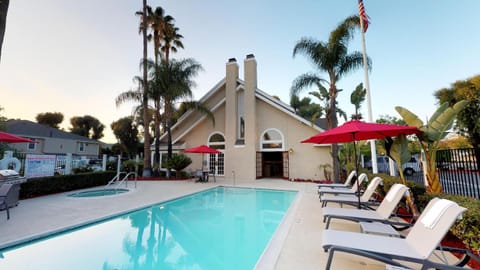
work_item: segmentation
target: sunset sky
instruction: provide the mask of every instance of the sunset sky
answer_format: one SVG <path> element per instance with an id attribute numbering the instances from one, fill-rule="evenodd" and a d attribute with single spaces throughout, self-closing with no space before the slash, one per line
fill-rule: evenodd
<path id="1" fill-rule="evenodd" d="M 92 115 L 100 120 L 106 127 L 102 141 L 113 143 L 115 139 L 110 129 L 110 124 L 122 117 L 130 115 L 135 104 L 125 104 L 117 108 L 113 99 L 122 92 L 134 87 L 133 77 L 140 74 L 139 65 L 142 54 L 141 38 L 138 32 L 138 18 L 134 13 L 141 8 L 141 1 L 92 0 L 76 1 L 54 0 L 16 0 L 10 2 L 7 25 L 0 66 L 0 86 L 2 114 L 8 118 L 35 120 L 36 114 L 46 112 L 62 112 L 65 117 L 62 127 L 68 130 L 70 117 Z M 278 96 L 288 104 L 291 83 L 298 75 L 315 70 L 303 55 L 292 57 L 293 46 L 302 36 L 326 41 L 330 32 L 345 18 L 358 13 L 356 0 L 329 1 L 323 0 L 276 1 L 272 0 L 216 1 L 211 0 L 155 1 L 149 0 L 149 4 L 154 7 L 160 5 L 174 17 L 184 39 L 185 50 L 173 56 L 177 58 L 191 57 L 201 63 L 204 69 L 196 78 L 197 87 L 193 89 L 195 99 L 199 99 L 225 76 L 225 63 L 234 56 L 240 64 L 240 75 L 243 79 L 243 60 L 247 54 L 254 53 L 258 65 L 258 87 L 269 94 Z M 480 74 L 480 40 L 478 15 L 480 0 L 449 1 L 445 0 L 428 0 L 380 1 L 364 0 L 366 11 L 372 20 L 366 35 L 367 52 L 373 63 L 370 75 L 373 115 L 375 119 L 382 115 L 400 116 L 393 109 L 400 104 L 425 119 L 434 112 L 437 105 L 433 95 L 434 91 L 449 86 L 453 82 Z M 355 111 L 350 102 L 350 94 L 357 84 L 363 81 L 363 69 L 349 74 L 338 83 L 337 87 L 344 90 L 339 94 L 339 106 L 350 115 Z M 360 31 L 350 43 L 350 51 L 361 50 Z M 366 104 L 361 110 L 366 117 Z M 320 76 L 328 80 L 327 73 Z"/>

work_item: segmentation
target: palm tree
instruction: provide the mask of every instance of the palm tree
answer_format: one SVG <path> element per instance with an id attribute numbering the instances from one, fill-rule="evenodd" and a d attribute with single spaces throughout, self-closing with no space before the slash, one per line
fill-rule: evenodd
<path id="1" fill-rule="evenodd" d="M 6 22 L 9 4 L 9 0 L 0 0 L 0 61 L 1 59 L 1 55 L 4 37 L 6 26 Z"/>
<path id="2" fill-rule="evenodd" d="M 178 48 L 184 48 L 183 44 L 181 40 L 183 37 L 182 35 L 178 33 L 179 29 L 180 28 L 176 27 L 171 23 L 167 24 L 165 29 L 163 39 L 164 43 L 161 49 L 165 54 L 165 59 L 168 64 L 170 52 L 176 53 L 178 50 Z"/>
<path id="3" fill-rule="evenodd" d="M 148 61 L 149 79 L 150 89 L 149 93 L 149 97 L 153 102 L 154 106 L 153 111 L 154 127 L 153 127 L 155 139 L 154 152 L 154 168 L 160 168 L 160 126 L 162 121 L 162 117 L 161 113 L 163 97 L 163 89 L 159 87 L 158 79 L 161 71 L 160 66 L 155 63 L 151 61 Z"/>
<path id="4" fill-rule="evenodd" d="M 311 60 L 319 72 L 324 72 L 328 74 L 329 78 L 328 82 L 329 86 L 328 91 L 329 99 L 329 110 L 327 122 L 330 128 L 337 127 L 338 123 L 337 114 L 332 112 L 337 112 L 337 97 L 339 90 L 336 83 L 347 74 L 356 69 L 362 67 L 363 61 L 362 53 L 356 51 L 349 54 L 347 46 L 353 35 L 355 29 L 359 28 L 360 24 L 360 20 L 358 16 L 352 16 L 347 18 L 334 29 L 330 34 L 328 42 L 317 41 L 311 38 L 302 38 L 295 46 L 293 52 L 294 57 L 299 53 L 303 54 Z M 339 179 L 338 147 L 335 143 L 332 147 L 332 153 L 334 173 L 335 179 Z"/>
<path id="5" fill-rule="evenodd" d="M 148 63 L 149 76 L 151 80 L 154 80 L 159 62 L 161 43 L 165 36 L 166 29 L 172 25 L 174 20 L 173 16 L 165 15 L 164 9 L 160 6 L 155 8 L 155 11 L 149 6 L 147 6 L 147 25 L 151 30 L 152 33 L 148 36 L 149 40 L 153 40 L 154 59 L 155 59 L 154 63 Z M 154 103 L 155 112 L 154 117 L 155 144 L 154 157 L 154 167 L 160 168 L 160 125 L 161 121 L 160 116 L 161 116 L 160 111 L 162 107 L 162 99 L 161 90 L 156 88 L 151 90 L 151 97 Z M 155 87 L 155 83 L 150 86 Z"/>
<path id="6" fill-rule="evenodd" d="M 166 29 L 170 27 L 174 22 L 174 18 L 169 15 L 165 15 L 165 10 L 161 7 L 156 7 L 154 11 L 149 5 L 147 8 L 147 22 L 148 26 L 151 30 L 152 34 L 148 35 L 148 39 L 153 41 L 154 47 L 153 45 L 155 63 L 157 66 L 159 62 L 158 60 L 160 55 L 161 47 L 161 43 L 165 38 L 166 33 Z"/>
<path id="7" fill-rule="evenodd" d="M 164 43 L 161 49 L 165 54 L 164 62 L 165 66 L 169 67 L 170 63 L 169 60 L 170 52 L 178 52 L 177 46 L 179 48 L 184 48 L 183 44 L 180 40 L 184 37 L 178 33 L 179 30 L 180 29 L 174 26 L 173 22 L 165 23 L 165 26 L 162 38 Z M 172 158 L 172 147 L 171 132 L 170 128 L 172 124 L 172 120 L 174 111 L 173 104 L 175 100 L 168 94 L 164 95 L 165 125 L 165 130 L 167 131 L 168 141 L 168 158 Z M 170 169 L 167 170 L 168 177 L 170 177 Z M 195 74 L 202 67 L 200 65 Z"/>
<path id="8" fill-rule="evenodd" d="M 144 130 L 150 135 L 150 131 L 149 127 L 153 114 L 154 116 L 154 111 L 148 107 L 145 113 L 143 104 L 144 96 L 144 91 L 145 87 L 143 79 L 139 76 L 135 76 L 133 80 L 138 86 L 136 89 L 131 89 L 121 93 L 116 97 L 115 102 L 117 107 L 126 102 L 132 101 L 140 104 L 140 106 L 135 107 L 132 114 L 137 124 L 143 126 Z M 147 92 L 147 101 L 152 94 Z M 144 116 L 144 115 L 147 115 L 146 122 Z M 151 87 L 147 87 L 147 89 L 151 89 Z M 141 115 L 141 117 L 137 116 Z"/>
<path id="9" fill-rule="evenodd" d="M 291 97 L 297 96 L 303 90 L 315 86 L 318 88 L 318 92 L 312 91 L 307 94 L 311 95 L 324 102 L 323 106 L 320 111 L 311 118 L 313 124 L 321 115 L 323 110 L 326 115 L 327 124 L 330 128 L 330 115 L 332 111 L 330 108 L 330 97 L 329 92 L 322 84 L 322 82 L 327 82 L 319 77 L 315 74 L 309 73 L 307 74 L 303 74 L 296 78 L 292 84 L 291 91 Z M 336 107 L 336 113 L 346 119 L 346 113 L 340 108 Z M 337 92 L 341 92 L 340 88 Z M 338 102 L 335 103 L 338 105 Z"/>
<path id="10" fill-rule="evenodd" d="M 365 101 L 366 95 L 366 90 L 367 89 L 363 88 L 363 83 L 358 84 L 355 89 L 351 94 L 351 95 L 350 99 L 352 105 L 353 104 L 355 108 L 355 112 L 351 117 L 352 120 L 360 120 L 362 119 L 362 115 L 359 111 L 362 103 Z"/>
<path id="11" fill-rule="evenodd" d="M 157 88 L 161 90 L 165 102 L 164 111 L 165 127 L 166 127 L 168 146 L 168 151 L 167 153 L 168 159 L 172 157 L 172 144 L 171 127 L 173 115 L 175 110 L 174 106 L 176 102 L 178 102 L 191 99 L 193 95 L 191 89 L 195 84 L 193 77 L 197 75 L 202 68 L 200 64 L 194 60 L 189 58 L 190 59 L 177 60 L 173 59 L 170 61 L 162 60 L 157 70 L 158 74 L 155 83 Z M 213 116 L 210 111 L 199 103 L 194 101 L 184 102 L 184 106 L 205 113 L 213 120 Z M 170 175 L 169 170 L 167 176 Z"/>
<path id="12" fill-rule="evenodd" d="M 141 33 L 142 31 L 143 43 L 143 81 L 147 82 L 148 78 L 147 67 L 147 62 L 146 60 L 148 56 L 147 51 L 148 46 L 147 41 L 147 28 L 146 24 L 147 20 L 147 0 L 142 0 L 142 11 L 135 14 L 141 15 L 140 27 Z M 145 127 L 144 132 L 144 167 L 142 175 L 147 177 L 151 175 L 151 161 L 150 140 L 150 136 L 149 129 Z M 143 86 L 142 104 L 143 108 L 143 118 L 145 126 L 149 126 L 145 123 L 149 123 L 148 110 L 148 84 L 144 83 Z"/>

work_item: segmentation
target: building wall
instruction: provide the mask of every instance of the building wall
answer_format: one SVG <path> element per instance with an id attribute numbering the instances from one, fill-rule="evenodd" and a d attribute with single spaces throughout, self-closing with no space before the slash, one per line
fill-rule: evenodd
<path id="1" fill-rule="evenodd" d="M 198 146 L 203 144 L 208 145 L 208 139 L 212 134 L 217 132 L 221 134 L 225 135 L 225 106 L 223 105 L 218 108 L 214 113 L 215 119 L 215 127 L 209 119 L 205 119 L 196 126 L 195 127 L 194 131 L 190 132 L 181 139 L 186 142 L 185 147 L 190 148 Z M 192 164 L 186 170 L 194 171 L 202 168 L 202 154 L 192 153 L 184 153 L 192 159 Z"/>
<path id="2" fill-rule="evenodd" d="M 35 150 L 28 149 L 28 143 L 12 144 L 14 148 L 21 152 L 31 154 L 66 154 L 68 153 L 90 157 L 98 157 L 99 153 L 99 144 L 94 142 L 84 142 L 84 151 L 80 152 L 79 149 L 79 141 L 66 139 L 52 138 L 36 138 Z"/>
<path id="3" fill-rule="evenodd" d="M 50 138 L 46 141 L 45 139 L 43 153 L 70 153 L 78 155 L 93 156 L 97 157 L 99 153 L 99 146 L 97 143 L 85 142 L 84 145 L 84 151 L 79 151 L 79 142 L 77 141 L 62 139 Z"/>
<path id="4" fill-rule="evenodd" d="M 257 99 L 258 138 L 256 147 L 259 152 L 261 148 L 260 139 L 263 133 L 268 129 L 272 128 L 276 129 L 282 133 L 284 137 L 284 150 L 289 152 L 289 178 L 314 179 L 324 179 L 323 174 L 318 167 L 320 164 L 331 163 L 331 158 L 329 152 L 331 147 L 327 146 L 318 147 L 311 144 L 303 144 L 301 141 L 319 132 L 312 127 L 307 125 L 285 113 L 273 107 L 261 100 Z"/>
<path id="5" fill-rule="evenodd" d="M 198 113 L 193 113 L 179 123 L 172 131 L 173 142 L 184 142 L 186 148 L 194 147 L 203 144 L 208 145 L 209 136 L 216 132 L 223 134 L 226 140 L 224 153 L 225 157 L 225 178 L 240 181 L 253 181 L 256 177 L 256 153 L 261 150 L 260 142 L 261 136 L 266 129 L 273 128 L 278 130 L 284 135 L 284 144 L 283 151 L 289 151 L 289 178 L 314 179 L 323 179 L 323 173 L 319 168 L 320 164 L 331 163 L 330 146 L 321 147 L 310 144 L 302 144 L 301 141 L 319 132 L 311 126 L 302 122 L 286 112 L 282 111 L 263 101 L 255 96 L 257 85 L 257 72 L 256 61 L 252 54 L 244 60 L 245 69 L 244 78 L 244 83 L 239 89 L 239 68 L 235 59 L 230 59 L 226 66 L 226 74 L 225 83 L 205 101 L 206 105 L 211 108 L 221 103 L 222 105 L 214 110 L 215 127 L 208 118 L 200 119 L 203 117 Z M 238 95 L 239 91 L 243 92 L 243 110 L 245 125 L 245 133 L 244 140 L 238 140 Z M 186 154 L 194 161 L 186 170 L 194 171 L 202 168 L 202 154 Z"/>
<path id="6" fill-rule="evenodd" d="M 186 118 L 181 120 L 181 123 L 175 125 L 172 129 L 172 139 L 175 144 L 176 139 L 184 141 L 183 135 L 192 131 L 190 130 L 199 123 L 203 124 L 204 121 L 206 121 L 213 127 L 212 121 L 204 115 L 197 112 L 191 112 Z M 204 106 L 208 107 L 214 113 L 215 117 L 215 126 L 220 125 L 224 125 L 224 120 L 219 120 L 219 115 L 215 112 L 218 108 L 215 107 L 220 106 L 224 106 L 225 92 L 225 87 L 226 86 L 222 85 L 219 90 L 212 95 L 209 99 L 205 101 Z M 166 138 L 162 140 L 166 142 Z M 221 118 L 224 119 L 223 115 Z"/>

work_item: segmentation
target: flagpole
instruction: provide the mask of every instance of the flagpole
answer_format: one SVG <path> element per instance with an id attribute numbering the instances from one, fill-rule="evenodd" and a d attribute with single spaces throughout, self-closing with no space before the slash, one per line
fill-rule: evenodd
<path id="1" fill-rule="evenodd" d="M 368 71 L 368 64 L 367 59 L 365 39 L 364 22 L 362 16 L 358 16 L 360 17 L 360 27 L 362 47 L 363 58 L 364 78 L 366 91 L 367 101 L 367 113 L 368 119 L 367 117 L 368 122 L 373 122 L 372 110 L 371 103 L 371 97 L 369 80 Z M 370 140 L 371 155 L 372 161 L 372 173 L 378 173 L 377 162 L 376 147 L 375 140 Z"/>

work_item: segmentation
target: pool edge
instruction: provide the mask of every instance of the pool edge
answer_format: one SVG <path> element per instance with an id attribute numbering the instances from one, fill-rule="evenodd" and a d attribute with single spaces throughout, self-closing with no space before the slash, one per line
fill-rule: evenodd
<path id="1" fill-rule="evenodd" d="M 295 197 L 285 215 L 275 231 L 267 245 L 253 269 L 258 270 L 272 270 L 276 269 L 276 265 L 279 258 L 285 242 L 291 228 L 292 227 L 297 209 L 300 203 L 301 198 L 303 195 L 303 191 L 297 191 L 296 197 Z"/>

